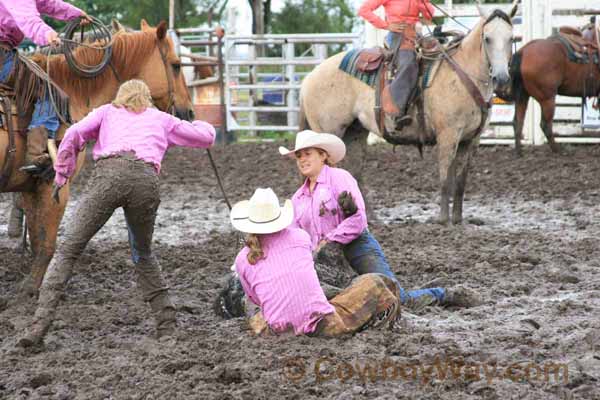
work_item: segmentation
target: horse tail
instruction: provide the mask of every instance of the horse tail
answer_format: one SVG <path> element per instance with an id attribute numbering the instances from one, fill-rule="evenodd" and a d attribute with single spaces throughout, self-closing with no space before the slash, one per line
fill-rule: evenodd
<path id="1" fill-rule="evenodd" d="M 510 67 L 510 74 L 512 83 L 511 88 L 511 94 L 514 101 L 520 101 L 527 93 L 523 83 L 523 80 L 521 72 L 522 54 L 523 52 L 519 51 L 514 54 L 512 63 Z"/>
<path id="2" fill-rule="evenodd" d="M 506 101 L 513 102 L 517 102 L 524 97 L 526 90 L 523 84 L 523 80 L 521 72 L 522 52 L 518 51 L 513 55 L 510 66 L 509 72 L 511 80 L 507 88 L 497 88 L 495 92 L 498 97 Z"/>

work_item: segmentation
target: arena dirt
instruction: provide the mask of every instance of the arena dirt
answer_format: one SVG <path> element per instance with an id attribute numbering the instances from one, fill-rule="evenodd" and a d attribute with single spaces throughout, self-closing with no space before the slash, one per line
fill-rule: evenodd
<path id="1" fill-rule="evenodd" d="M 600 399 L 600 284 L 598 246 L 600 231 L 600 146 L 568 147 L 566 155 L 552 155 L 547 148 L 527 149 L 524 159 L 516 160 L 509 147 L 480 148 L 469 178 L 465 206 L 465 224 L 457 227 L 436 225 L 438 190 L 435 150 L 428 150 L 422 160 L 413 148 L 371 147 L 365 179 L 378 220 L 370 225 L 405 288 L 463 284 L 481 293 L 485 304 L 474 309 L 454 310 L 432 307 L 416 315 L 405 312 L 399 325 L 393 331 L 367 331 L 336 340 L 301 337 L 251 338 L 242 319 L 224 321 L 212 313 L 212 302 L 239 248 L 236 234 L 231 231 L 227 212 L 204 150 L 172 149 L 165 160 L 161 180 L 161 200 L 154 245 L 179 312 L 180 330 L 176 338 L 155 340 L 149 311 L 135 287 L 122 211 L 118 212 L 88 246 L 77 267 L 44 348 L 21 350 L 13 345 L 34 311 L 33 299 L 17 300 L 16 286 L 30 263 L 6 236 L 9 196 L 0 198 L 0 302 L 0 398 L 13 399 L 461 399 Z M 291 161 L 278 158 L 276 144 L 243 144 L 213 150 L 232 202 L 250 196 L 255 187 L 273 186 L 280 195 L 291 195 L 300 181 Z M 89 163 L 76 183 L 68 216 L 80 195 L 90 171 Z"/>

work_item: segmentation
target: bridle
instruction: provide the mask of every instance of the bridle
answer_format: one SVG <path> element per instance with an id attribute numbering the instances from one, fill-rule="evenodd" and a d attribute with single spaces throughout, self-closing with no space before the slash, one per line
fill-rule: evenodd
<path id="1" fill-rule="evenodd" d="M 167 57 L 165 51 L 161 46 L 161 44 L 157 38 L 156 43 L 158 49 L 164 66 L 167 79 L 168 89 L 168 102 L 165 111 L 171 114 L 171 115 L 175 115 L 175 107 L 174 90 L 174 86 L 172 74 L 169 73 L 169 65 Z"/>

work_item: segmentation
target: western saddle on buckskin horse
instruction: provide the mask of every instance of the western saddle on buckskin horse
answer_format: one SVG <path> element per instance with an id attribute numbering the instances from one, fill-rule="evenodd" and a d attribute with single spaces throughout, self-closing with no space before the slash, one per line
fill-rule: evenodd
<path id="1" fill-rule="evenodd" d="M 380 131 L 385 138 L 388 133 L 384 123 L 385 116 L 383 104 L 386 99 L 382 96 L 383 88 L 393 80 L 395 72 L 392 63 L 393 53 L 386 48 L 376 47 L 365 49 L 357 49 L 348 51 L 339 66 L 340 69 L 372 87 L 375 91 L 375 117 Z M 442 60 L 441 53 L 451 53 L 458 45 L 464 36 L 461 32 L 451 31 L 441 32 L 435 36 L 426 36 L 417 38 L 416 48 L 419 71 L 418 82 L 411 97 L 407 114 L 415 113 L 414 107 L 417 107 L 416 113 L 417 117 L 415 122 L 424 127 L 424 116 L 422 96 L 423 90 L 429 87 L 435 75 Z M 410 138 L 394 137 L 394 144 L 413 144 L 417 145 L 432 144 L 435 139 L 426 137 Z"/>

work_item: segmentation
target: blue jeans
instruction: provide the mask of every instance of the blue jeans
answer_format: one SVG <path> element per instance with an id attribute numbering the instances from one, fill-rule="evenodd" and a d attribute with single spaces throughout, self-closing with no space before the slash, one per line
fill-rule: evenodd
<path id="1" fill-rule="evenodd" d="M 369 231 L 365 230 L 358 238 L 344 246 L 343 252 L 345 257 L 353 269 L 360 275 L 368 273 L 379 273 L 388 276 L 398 285 L 402 303 L 404 303 L 410 298 L 417 298 L 424 295 L 428 295 L 432 296 L 441 302 L 444 297 L 446 291 L 442 288 L 431 288 L 408 291 L 405 291 L 391 269 L 386 259 L 381 247 L 375 238 L 371 235 Z"/>
<path id="2" fill-rule="evenodd" d="M 38 98 L 35 103 L 34 110 L 28 130 L 36 127 L 43 126 L 47 129 L 49 138 L 54 140 L 56 132 L 60 126 L 60 122 L 47 94 L 46 94 L 44 98 Z M 16 52 L 14 51 L 4 51 L 2 53 L 3 57 L 0 69 L 0 82 L 3 83 L 7 81 L 13 68 Z"/>

